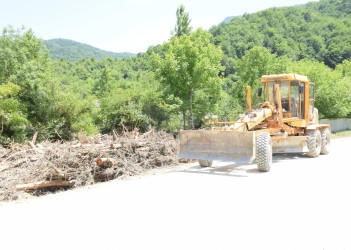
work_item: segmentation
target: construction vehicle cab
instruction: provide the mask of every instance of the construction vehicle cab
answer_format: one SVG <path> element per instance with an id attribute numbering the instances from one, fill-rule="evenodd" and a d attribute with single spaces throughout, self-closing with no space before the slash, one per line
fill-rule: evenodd
<path id="1" fill-rule="evenodd" d="M 260 77 L 265 89 L 265 102 L 257 109 L 252 109 L 251 104 L 250 86 L 247 87 L 247 113 L 241 115 L 237 121 L 218 121 L 216 116 L 207 115 L 207 124 L 211 126 L 211 130 L 180 130 L 180 151 L 178 157 L 194 159 L 199 159 L 200 165 L 205 167 L 212 165 L 212 160 L 247 162 L 251 163 L 255 158 L 259 171 L 269 172 L 272 162 L 272 153 L 280 153 L 305 152 L 312 157 L 316 157 L 320 154 L 328 154 L 330 146 L 330 126 L 326 124 L 318 124 L 318 111 L 314 106 L 315 84 L 309 82 L 307 77 L 291 73 L 287 74 L 265 75 Z M 263 92 L 260 88 L 259 95 Z"/>
<path id="2" fill-rule="evenodd" d="M 308 81 L 307 77 L 295 74 L 283 74 L 281 75 L 266 75 L 262 76 L 261 81 L 265 84 L 266 94 L 266 100 L 273 104 L 277 107 L 278 105 L 276 91 L 274 87 L 277 83 L 279 85 L 282 109 L 283 113 L 283 118 L 294 118 L 301 119 L 312 122 L 318 116 L 317 111 L 314 106 L 315 84 Z M 318 118 L 317 120 L 314 122 L 318 122 Z"/>

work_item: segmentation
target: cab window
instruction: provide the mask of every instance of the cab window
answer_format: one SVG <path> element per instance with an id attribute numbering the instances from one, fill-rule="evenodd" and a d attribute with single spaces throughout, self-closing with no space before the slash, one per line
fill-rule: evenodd
<path id="1" fill-rule="evenodd" d="M 290 84 L 290 88 L 291 106 L 291 117 L 298 117 L 300 113 L 300 109 L 299 90 L 299 82 L 297 81 L 291 81 Z"/>

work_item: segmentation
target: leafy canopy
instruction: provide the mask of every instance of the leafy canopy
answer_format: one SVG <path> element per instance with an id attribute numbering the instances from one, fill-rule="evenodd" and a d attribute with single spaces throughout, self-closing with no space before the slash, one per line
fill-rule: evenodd
<path id="1" fill-rule="evenodd" d="M 192 120 L 193 93 L 197 91 L 204 91 L 208 98 L 211 97 L 211 102 L 216 103 L 220 95 L 222 80 L 218 75 L 220 71 L 224 69 L 220 62 L 223 56 L 221 49 L 210 42 L 211 36 L 208 32 L 201 29 L 198 29 L 189 35 L 183 35 L 179 37 L 173 37 L 169 42 L 164 44 L 164 56 L 162 59 L 160 55 L 153 53 L 151 57 L 156 75 L 164 88 L 171 94 L 181 99 L 184 103 L 188 102 Z M 192 127 L 194 126 L 192 121 Z"/>
<path id="2" fill-rule="evenodd" d="M 176 25 L 174 29 L 175 35 L 179 37 L 182 35 L 186 34 L 189 35 L 192 29 L 192 28 L 190 25 L 191 20 L 189 17 L 189 13 L 185 12 L 185 8 L 184 5 L 180 5 L 177 9 L 176 15 L 177 17 Z"/>

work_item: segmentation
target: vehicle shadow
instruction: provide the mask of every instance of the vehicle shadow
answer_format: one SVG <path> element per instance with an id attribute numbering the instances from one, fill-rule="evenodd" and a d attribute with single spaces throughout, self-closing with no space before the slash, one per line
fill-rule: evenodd
<path id="1" fill-rule="evenodd" d="M 234 177 L 249 177 L 249 175 L 256 174 L 258 175 L 263 174 L 268 174 L 265 172 L 261 172 L 257 170 L 256 160 L 254 160 L 252 164 L 246 163 L 228 162 L 214 161 L 212 167 L 202 167 L 198 164 L 186 169 L 180 171 L 180 172 L 196 174 L 204 174 L 225 176 Z M 273 165 L 272 166 L 273 168 L 278 167 L 283 167 L 287 164 L 282 163 L 289 161 L 296 161 L 309 159 L 314 160 L 303 153 L 290 153 L 288 154 L 274 154 L 272 161 Z"/>

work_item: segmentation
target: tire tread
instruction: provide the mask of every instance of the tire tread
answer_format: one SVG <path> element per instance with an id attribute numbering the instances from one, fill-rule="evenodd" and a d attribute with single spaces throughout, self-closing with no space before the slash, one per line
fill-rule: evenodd
<path id="1" fill-rule="evenodd" d="M 272 145 L 271 141 L 270 134 L 266 133 L 260 133 L 257 137 L 256 158 L 257 166 L 259 171 L 262 172 L 269 172 L 271 167 L 272 161 Z"/>

